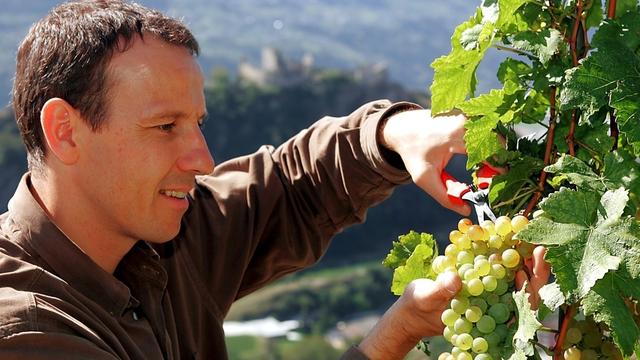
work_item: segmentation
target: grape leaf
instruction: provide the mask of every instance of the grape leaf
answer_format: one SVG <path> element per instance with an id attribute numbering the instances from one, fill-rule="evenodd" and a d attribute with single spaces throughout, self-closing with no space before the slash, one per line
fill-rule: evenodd
<path id="1" fill-rule="evenodd" d="M 640 232 L 636 219 L 622 216 L 628 200 L 627 191 L 622 188 L 614 191 L 608 191 L 601 196 L 595 191 L 576 191 L 562 188 L 542 201 L 540 206 L 544 211 L 543 215 L 535 219 L 524 229 L 518 233 L 518 238 L 531 243 L 545 245 L 549 248 L 545 258 L 552 266 L 558 284 L 568 300 L 574 301 L 585 296 L 598 280 L 608 272 L 623 267 L 634 277 L 640 276 Z"/>
<path id="2" fill-rule="evenodd" d="M 623 149 L 620 149 L 607 154 L 604 159 L 604 170 L 600 175 L 595 173 L 587 164 L 576 158 L 569 155 L 564 155 L 560 157 L 556 163 L 545 168 L 545 172 L 557 174 L 565 178 L 572 184 L 577 186 L 582 189 L 603 192 L 607 190 L 613 190 L 623 187 L 633 194 L 632 200 L 637 208 L 637 195 L 640 194 L 640 167 L 635 161 L 635 157 Z"/>
<path id="3" fill-rule="evenodd" d="M 588 316 L 592 315 L 595 321 L 599 322 L 603 322 L 608 325 L 615 342 L 622 351 L 626 358 L 635 351 L 636 355 L 640 355 L 640 330 L 634 320 L 633 314 L 629 310 L 624 301 L 623 297 L 632 297 L 636 299 L 640 299 L 640 279 L 631 276 L 623 271 L 607 273 L 604 278 L 598 281 L 595 285 L 582 301 L 582 307 L 585 315 Z"/>
<path id="4" fill-rule="evenodd" d="M 606 49 L 610 46 L 609 42 L 613 39 L 622 44 L 634 52 L 640 45 L 640 14 L 636 12 L 630 12 L 615 20 L 608 19 L 603 21 L 597 32 L 595 33 L 591 42 L 591 46 L 595 48 L 601 48 Z"/>
<path id="5" fill-rule="evenodd" d="M 481 36 L 486 27 L 490 33 L 494 26 L 490 23 L 485 23 L 478 33 L 477 43 L 471 43 L 470 33 L 465 31 L 473 28 L 481 23 L 481 15 L 478 11 L 474 16 L 457 27 L 451 39 L 452 50 L 448 55 L 437 58 L 431 65 L 435 72 L 431 90 L 432 112 L 435 114 L 447 111 L 452 109 L 461 102 L 465 100 L 467 96 L 475 90 L 475 72 L 477 67 L 484 55 L 492 40 L 492 35 L 487 38 Z M 465 46 L 461 42 L 463 33 L 465 36 Z M 465 47 L 470 48 L 470 43 L 474 45 L 472 50 L 465 50 Z"/>
<path id="6" fill-rule="evenodd" d="M 560 96 L 560 110 L 578 108 L 584 111 L 587 117 L 594 114 L 605 105 L 615 108 L 620 130 L 632 146 L 636 155 L 640 155 L 640 128 L 636 125 L 640 117 L 640 62 L 640 58 L 626 45 L 629 43 L 612 30 L 613 25 L 602 28 L 596 32 L 598 50 L 585 60 L 580 66 L 567 71 L 565 87 Z"/>
<path id="7" fill-rule="evenodd" d="M 465 125 L 466 130 L 464 138 L 467 149 L 467 170 L 496 153 L 503 149 L 503 145 L 500 142 L 494 130 L 500 119 L 498 115 L 491 114 L 472 121 L 468 121 Z"/>
<path id="8" fill-rule="evenodd" d="M 531 31 L 521 32 L 515 35 L 512 40 L 513 47 L 517 49 L 532 53 L 539 59 L 542 64 L 546 64 L 550 60 L 552 56 L 558 52 L 560 44 L 563 42 L 562 34 L 556 29 L 545 29 L 539 32 Z"/>
<path id="9" fill-rule="evenodd" d="M 425 233 L 418 233 L 412 230 L 407 234 L 398 236 L 398 241 L 393 242 L 391 250 L 383 262 L 383 265 L 389 268 L 394 269 L 405 264 L 408 259 L 418 245 L 423 244 L 433 248 L 434 256 L 437 256 L 437 246 L 435 240 L 431 234 Z"/>
<path id="10" fill-rule="evenodd" d="M 431 234 L 410 231 L 409 233 L 398 237 L 398 241 L 394 241 L 392 249 L 383 262 L 384 265 L 395 270 L 392 282 L 391 291 L 397 295 L 401 295 L 408 283 L 417 278 L 427 278 L 434 279 L 436 276 L 431 267 L 432 260 L 438 255 L 437 245 L 435 240 Z"/>
<path id="11" fill-rule="evenodd" d="M 531 342 L 534 338 L 536 332 L 542 325 L 537 319 L 537 311 L 532 310 L 528 299 L 530 295 L 525 291 L 526 283 L 520 291 L 514 292 L 512 295 L 516 306 L 518 317 L 518 327 L 513 339 L 515 348 L 520 349 L 527 354 L 529 350 L 532 350 Z"/>
<path id="12" fill-rule="evenodd" d="M 516 25 L 520 21 L 516 15 L 518 9 L 528 2 L 528 0 L 499 0 L 499 16 L 496 22 L 496 28 L 503 30 L 505 30 L 511 25 Z"/>
<path id="13" fill-rule="evenodd" d="M 421 278 L 435 279 L 435 274 L 431 268 L 431 264 L 434 257 L 434 249 L 426 244 L 419 244 L 414 250 L 407 260 L 405 264 L 400 266 L 395 269 L 392 281 L 391 291 L 396 295 L 401 295 L 406 287 L 411 281 Z"/>
<path id="14" fill-rule="evenodd" d="M 545 168 L 545 172 L 558 174 L 568 179 L 570 183 L 586 190 L 592 190 L 600 192 L 604 192 L 606 188 L 606 185 L 604 177 L 597 174 L 586 164 L 580 160 L 570 155 L 562 155 L 555 163 Z"/>
<path id="15" fill-rule="evenodd" d="M 500 64 L 497 74 L 498 79 L 503 85 L 504 92 L 507 94 L 512 94 L 521 89 L 522 89 L 531 76 L 532 68 L 527 64 L 521 61 L 512 58 L 508 58 Z"/>

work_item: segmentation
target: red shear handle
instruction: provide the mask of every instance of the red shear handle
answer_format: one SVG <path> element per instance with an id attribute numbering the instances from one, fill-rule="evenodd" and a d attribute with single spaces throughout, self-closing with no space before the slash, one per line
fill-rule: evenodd
<path id="1" fill-rule="evenodd" d="M 447 172 L 443 170 L 441 174 L 441 179 L 447 190 L 447 194 L 451 202 L 455 204 L 462 205 L 464 204 L 464 200 L 461 198 L 464 194 L 471 190 L 467 184 L 462 183 L 457 180 Z"/>
<path id="2" fill-rule="evenodd" d="M 499 173 L 497 170 L 486 164 L 483 164 L 476 172 L 476 176 L 478 184 L 478 189 L 484 189 L 488 188 L 491 183 L 493 177 Z"/>

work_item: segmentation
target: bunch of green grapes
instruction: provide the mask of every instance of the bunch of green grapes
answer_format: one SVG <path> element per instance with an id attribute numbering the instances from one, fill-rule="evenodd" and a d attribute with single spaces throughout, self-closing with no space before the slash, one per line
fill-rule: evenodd
<path id="1" fill-rule="evenodd" d="M 451 353 L 445 352 L 440 355 L 439 360 L 498 360 L 509 331 L 507 323 L 514 315 L 515 307 L 512 296 L 515 274 L 522 266 L 522 258 L 530 256 L 532 246 L 519 246 L 516 251 L 513 235 L 525 227 L 529 220 L 523 216 L 516 216 L 512 219 L 503 215 L 494 222 L 486 221 L 479 225 L 475 225 L 467 218 L 459 221 L 457 230 L 452 231 L 449 236 L 450 243 L 445 249 L 444 254 L 435 258 L 432 264 L 433 270 L 438 274 L 448 271 L 456 271 L 462 279 L 463 287 L 460 293 L 450 303 L 449 308 L 444 311 L 441 318 L 446 327 L 443 333 L 445 339 L 453 345 Z"/>
<path id="2" fill-rule="evenodd" d="M 565 336 L 564 344 L 564 360 L 595 360 L 599 359 L 616 360 L 622 360 L 622 355 L 620 351 L 606 334 L 606 330 L 599 325 L 591 318 L 576 321 L 572 319 Z"/>

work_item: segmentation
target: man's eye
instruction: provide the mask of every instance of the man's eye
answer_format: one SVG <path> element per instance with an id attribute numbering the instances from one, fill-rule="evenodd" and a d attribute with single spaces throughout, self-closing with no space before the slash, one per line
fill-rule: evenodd
<path id="1" fill-rule="evenodd" d="M 164 132 L 169 132 L 175 128 L 175 123 L 167 123 L 169 124 L 165 124 L 159 125 L 157 127 L 158 129 Z"/>

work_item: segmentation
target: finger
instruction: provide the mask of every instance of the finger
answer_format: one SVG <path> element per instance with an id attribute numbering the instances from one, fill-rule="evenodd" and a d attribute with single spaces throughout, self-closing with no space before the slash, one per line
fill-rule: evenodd
<path id="1" fill-rule="evenodd" d="M 516 287 L 519 291 L 523 287 L 525 282 L 529 280 L 528 279 L 527 275 L 524 270 L 520 270 L 516 272 L 515 281 Z"/>
<path id="2" fill-rule="evenodd" d="M 422 304 L 427 304 L 431 307 L 436 307 L 440 304 L 445 304 L 459 292 L 462 287 L 462 283 L 458 274 L 452 271 L 449 271 L 439 274 L 435 282 L 427 279 L 417 279 L 412 282 L 414 295 Z"/>
<path id="3" fill-rule="evenodd" d="M 440 174 L 436 172 L 434 168 L 424 169 L 419 178 L 413 180 L 414 182 L 442 206 L 458 213 L 464 216 L 469 216 L 471 209 L 466 203 L 458 204 L 451 201 L 448 196 L 446 186 L 441 182 Z"/>

